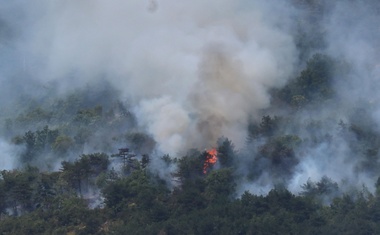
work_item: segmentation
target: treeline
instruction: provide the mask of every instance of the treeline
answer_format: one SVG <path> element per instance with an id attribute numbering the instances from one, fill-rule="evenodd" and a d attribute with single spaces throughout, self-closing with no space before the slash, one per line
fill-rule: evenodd
<path id="1" fill-rule="evenodd" d="M 98 154 L 83 155 L 73 163 L 63 162 L 61 171 L 52 173 L 40 172 L 37 168 L 27 167 L 22 170 L 2 171 L 0 182 L 0 234 L 7 234 L 378 234 L 380 230 L 379 220 L 380 204 L 380 183 L 376 184 L 377 190 L 374 195 L 365 188 L 352 191 L 348 194 L 336 194 L 329 205 L 324 203 L 324 198 L 338 191 L 338 185 L 326 177 L 319 182 L 309 182 L 303 186 L 303 192 L 296 196 L 280 185 L 271 190 L 267 195 L 256 195 L 246 192 L 236 199 L 235 190 L 239 178 L 230 167 L 225 166 L 218 169 L 212 169 L 206 174 L 201 173 L 205 152 L 199 155 L 187 156 L 178 161 L 178 169 L 175 174 L 180 184 L 169 190 L 167 183 L 138 163 L 138 168 L 122 173 L 107 169 L 110 162 L 107 154 Z M 101 194 L 104 200 L 96 201 Z M 190 163 L 194 168 L 188 168 Z"/>
<path id="2" fill-rule="evenodd" d="M 233 143 L 227 138 L 219 138 L 216 149 L 218 160 L 216 164 L 205 164 L 210 154 L 196 149 L 189 150 L 184 156 L 163 156 L 158 161 L 150 159 L 156 143 L 153 138 L 138 127 L 138 121 L 125 102 L 118 101 L 119 93 L 106 82 L 76 90 L 59 98 L 54 94 L 54 88 L 44 96 L 38 97 L 20 96 L 9 113 L 3 114 L 2 138 L 21 150 L 18 157 L 19 169 L 2 170 L 0 176 L 0 234 L 240 234 L 380 234 L 380 180 L 375 181 L 380 175 L 379 165 L 380 134 L 376 131 L 378 127 L 370 112 L 371 105 L 365 100 L 350 107 L 351 112 L 344 114 L 344 121 L 334 114 L 342 108 L 334 77 L 343 77 L 350 73 L 349 66 L 338 58 L 322 53 L 326 44 L 320 23 L 328 10 L 322 1 L 294 0 L 299 8 L 305 8 L 309 13 L 306 18 L 300 20 L 294 37 L 299 54 L 299 72 L 282 88 L 270 90 L 271 102 L 270 107 L 262 111 L 260 120 L 252 118 L 247 128 L 247 139 L 243 149 L 236 150 Z M 343 158 L 335 168 L 352 172 L 352 177 L 369 179 L 375 185 L 351 185 L 351 178 L 343 182 L 336 182 L 326 175 L 315 181 L 309 180 L 301 185 L 298 194 L 287 190 L 305 159 L 319 161 Z M 137 156 L 124 162 L 108 155 L 116 151 L 115 146 L 130 148 Z M 159 162 L 159 168 L 167 169 L 165 176 L 156 170 Z M 260 187 L 271 189 L 258 194 Z M 331 146 L 338 146 L 342 151 L 335 151 Z M 327 151 L 319 150 L 322 145 Z"/>
<path id="3" fill-rule="evenodd" d="M 217 143 L 217 163 L 206 165 L 209 153 L 193 149 L 183 156 L 177 157 L 165 155 L 160 160 L 162 168 L 169 169 L 166 176 L 160 175 L 150 158 L 155 145 L 155 141 L 136 126 L 136 119 L 126 106 L 110 95 L 111 91 L 101 91 L 109 102 L 98 103 L 90 101 L 92 96 L 98 96 L 91 88 L 76 91 L 65 98 L 51 100 L 35 105 L 4 121 L 4 130 L 11 143 L 22 148 L 19 170 L 2 170 L 0 180 L 0 234 L 323 234 L 380 234 L 379 218 L 380 206 L 379 183 L 358 188 L 343 188 L 327 176 L 323 177 L 318 181 L 308 181 L 302 185 L 300 193 L 294 194 L 287 190 L 287 186 L 297 172 L 297 168 L 305 158 L 303 151 L 322 145 L 334 145 L 336 140 L 344 140 L 349 148 L 346 156 L 335 156 L 354 160 L 354 174 L 366 174 L 376 179 L 380 174 L 378 151 L 380 147 L 380 135 L 372 128 L 376 125 L 366 111 L 355 112 L 345 121 L 321 118 L 317 115 L 311 118 L 304 118 L 303 113 L 333 105 L 336 100 L 333 78 L 336 74 L 346 72 L 335 59 L 323 54 L 316 54 L 307 61 L 304 69 L 284 88 L 272 91 L 272 104 L 270 110 L 264 110 L 260 121 L 252 120 L 247 128 L 248 135 L 245 149 L 237 151 L 230 139 L 220 138 Z M 114 146 L 126 146 L 139 156 L 130 161 L 124 162 L 105 154 L 115 152 Z M 243 184 L 260 186 L 273 183 L 273 189 L 258 196 L 248 191 L 242 193 Z M 90 148 L 100 153 L 82 154 L 84 147 Z M 376 192 L 370 191 L 365 187 L 376 188 Z M 264 176 L 271 181 L 260 182 Z M 60 165 L 56 167 L 45 166 L 50 164 Z M 272 110 L 281 110 L 278 114 Z"/>
<path id="4" fill-rule="evenodd" d="M 344 139 L 350 146 L 349 155 L 355 157 L 355 172 L 368 174 L 375 178 L 379 176 L 378 151 L 380 147 L 380 136 L 371 128 L 375 125 L 367 112 L 355 112 L 348 121 L 329 120 L 333 128 L 326 128 L 326 120 L 316 117 L 300 120 L 304 112 L 330 105 L 336 101 L 333 78 L 336 74 L 345 72 L 336 60 L 324 54 L 316 54 L 307 61 L 304 69 L 284 88 L 272 91 L 272 106 L 259 121 L 252 120 L 247 129 L 248 133 L 245 150 L 238 152 L 228 138 L 222 138 L 217 142 L 218 163 L 204 167 L 209 153 L 192 149 L 184 157 L 162 156 L 162 167 L 175 170 L 165 177 L 153 170 L 149 156 L 155 145 L 154 139 L 137 128 L 136 119 L 126 106 L 112 96 L 113 90 L 99 90 L 89 87 L 75 92 L 63 99 L 55 99 L 33 105 L 4 122 L 4 130 L 11 143 L 24 149 L 19 159 L 21 168 L 17 170 L 2 170 L 0 180 L 0 234 L 7 234 L 244 234 L 379 234 L 378 215 L 380 210 L 378 193 L 371 193 L 366 188 L 345 190 L 327 176 L 316 182 L 310 180 L 302 186 L 302 190 L 297 196 L 285 189 L 303 160 L 302 150 L 324 144 L 334 144 L 335 139 Z M 114 146 L 126 146 L 141 156 L 126 164 L 104 153 L 82 154 L 84 147 L 110 153 L 115 152 Z M 242 184 L 256 185 L 265 175 L 275 187 L 266 194 L 255 195 L 247 191 L 241 195 Z M 108 102 L 93 102 L 90 97 L 99 97 L 101 93 Z M 59 171 L 51 172 L 54 167 L 46 167 L 47 164 L 59 164 Z M 272 110 L 286 110 L 278 115 Z"/>

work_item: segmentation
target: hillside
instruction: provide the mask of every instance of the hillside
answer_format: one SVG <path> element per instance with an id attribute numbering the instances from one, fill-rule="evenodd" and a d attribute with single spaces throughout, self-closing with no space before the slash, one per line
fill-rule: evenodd
<path id="1" fill-rule="evenodd" d="M 339 234 L 380 234 L 379 218 L 380 204 L 380 110 L 378 92 L 380 71 L 378 26 L 380 5 L 377 1 L 340 0 L 333 3 L 324 0 L 252 1 L 212 0 L 183 3 L 172 1 L 103 1 L 60 2 L 18 0 L 11 3 L 0 0 L 0 132 L 0 234 Z"/>

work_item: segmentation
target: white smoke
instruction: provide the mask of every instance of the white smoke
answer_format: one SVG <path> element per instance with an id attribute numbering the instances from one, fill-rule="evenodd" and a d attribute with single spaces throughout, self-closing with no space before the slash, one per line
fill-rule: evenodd
<path id="1" fill-rule="evenodd" d="M 147 131 L 157 142 L 157 152 L 176 156 L 190 148 L 202 149 L 214 145 L 219 137 L 226 136 L 239 148 L 244 144 L 249 119 L 259 119 L 259 111 L 270 106 L 269 89 L 282 87 L 294 73 L 298 62 L 298 52 L 293 38 L 295 25 L 302 24 L 299 13 L 287 1 L 269 0 L 196 0 L 190 1 L 160 0 L 77 0 L 57 1 L 47 0 L 33 1 L 19 0 L 11 2 L 0 0 L 1 18 L 15 30 L 15 37 L 10 46 L 12 52 L 6 51 L 2 46 L 0 58 L 7 66 L 0 65 L 1 102 L 12 96 L 8 84 L 24 84 L 35 80 L 45 85 L 51 82 L 58 85 L 62 93 L 97 79 L 105 79 L 122 92 L 123 98 L 130 100 L 139 125 Z M 341 104 L 322 110 L 315 110 L 314 119 L 329 117 L 348 120 L 352 105 L 360 105 L 362 93 L 371 104 L 373 117 L 379 123 L 380 109 L 378 105 L 379 45 L 377 25 L 378 17 L 371 4 L 362 4 L 358 1 L 341 1 L 335 4 L 329 3 L 328 8 L 320 23 L 327 45 L 323 52 L 345 60 L 353 71 L 350 76 L 334 79 Z M 319 146 L 306 148 L 307 154 L 299 154 L 300 161 L 289 187 L 296 191 L 309 179 L 317 180 L 325 174 L 337 181 L 349 178 L 356 184 L 367 181 L 366 176 L 353 176 L 355 162 L 350 160 L 349 148 L 344 140 L 337 139 L 334 145 L 323 143 Z M 272 187 L 271 174 L 262 175 L 256 185 L 261 185 L 265 193 Z M 329 132 L 330 125 L 326 125 L 321 132 Z M 2 149 L 8 149 L 8 144 L 2 144 Z M 348 171 L 341 171 L 339 166 L 343 166 Z M 346 12 L 355 12 L 356 16 L 352 16 Z M 20 73 L 24 76 L 13 76 Z M 306 116 L 311 114 L 297 114 Z"/>
<path id="2" fill-rule="evenodd" d="M 127 1 L 117 0 L 111 1 L 91 0 L 69 1 L 49 1 L 36 1 L 25 16 L 31 22 L 24 31 L 19 47 L 23 51 L 29 73 L 43 82 L 58 81 L 63 91 L 104 76 L 116 87 L 124 92 L 124 96 L 133 101 L 138 114 L 138 121 L 156 140 L 160 151 L 173 154 L 185 148 L 202 147 L 215 143 L 218 138 L 224 135 L 231 138 L 239 147 L 244 141 L 248 117 L 270 104 L 267 92 L 270 88 L 283 86 L 292 73 L 297 54 L 290 30 L 291 26 L 289 18 L 292 11 L 279 1 L 196 0 L 191 2 L 177 1 L 147 1 L 135 0 Z M 19 1 L 17 7 L 24 8 L 33 4 L 25 1 Z"/>
<path id="3" fill-rule="evenodd" d="M 7 142 L 7 141 L 0 139 L 0 170 L 11 170 L 16 168 L 19 167 L 19 157 L 22 153 L 24 149 L 22 147 L 13 145 L 13 144 Z"/>

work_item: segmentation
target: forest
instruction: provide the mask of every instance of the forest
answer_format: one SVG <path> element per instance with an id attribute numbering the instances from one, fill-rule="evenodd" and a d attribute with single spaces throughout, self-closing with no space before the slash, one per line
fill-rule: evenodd
<path id="1" fill-rule="evenodd" d="M 80 3 L 41 5 L 31 8 L 25 0 L 10 3 L 0 0 L 0 159 L 0 234 L 99 234 L 155 234 L 159 235 L 200 234 L 380 234 L 380 98 L 378 94 L 380 34 L 376 28 L 380 18 L 380 4 L 376 1 L 340 0 L 333 3 L 326 0 L 291 0 L 283 2 L 254 0 L 251 5 L 243 1 L 223 0 L 165 5 L 164 1 L 146 1 L 141 14 L 125 16 L 116 9 L 139 9 L 141 3 L 107 3 Z M 120 27 L 108 25 L 114 14 L 129 23 L 140 20 L 141 29 L 130 29 L 133 34 L 119 34 Z M 219 5 L 224 12 L 211 10 L 205 13 L 203 4 Z M 172 14 L 170 9 L 184 7 L 191 13 Z M 87 28 L 96 13 L 105 16 Z M 132 45 L 125 50 L 118 48 L 124 39 Z M 93 36 L 103 42 L 113 42 L 104 48 Z M 104 32 L 109 37 L 121 37 L 114 41 L 103 37 Z M 275 16 L 280 19 L 267 19 L 267 13 Z M 191 48 L 192 44 L 202 44 L 200 49 Z M 173 45 L 168 45 L 166 34 L 171 38 Z M 178 17 L 179 22 L 172 23 L 173 17 Z M 193 55 L 198 59 L 193 67 Z M 190 41 L 182 38 L 182 32 Z"/>

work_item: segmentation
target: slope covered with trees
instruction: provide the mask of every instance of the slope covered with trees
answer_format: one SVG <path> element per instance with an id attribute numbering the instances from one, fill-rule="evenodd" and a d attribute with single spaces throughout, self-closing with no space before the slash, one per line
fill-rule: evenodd
<path id="1" fill-rule="evenodd" d="M 133 97 L 125 97 L 124 88 L 114 86 L 107 77 L 62 91 L 59 82 L 32 82 L 25 88 L 33 91 L 25 92 L 17 82 L 6 85 L 19 92 L 12 100 L 0 99 L 0 107 L 4 107 L 0 115 L 0 234 L 259 234 L 380 234 L 380 140 L 378 99 L 373 91 L 377 86 L 376 80 L 380 74 L 375 60 L 370 62 L 357 50 L 359 59 L 355 60 L 337 50 L 331 40 L 339 38 L 327 27 L 341 21 L 329 15 L 340 4 L 352 4 L 360 10 L 362 5 L 357 0 L 338 1 L 334 4 L 323 0 L 291 0 L 292 10 L 302 12 L 291 29 L 295 49 L 294 72 L 285 84 L 273 86 L 264 83 L 259 85 L 268 86 L 268 105 L 257 110 L 253 101 L 249 110 L 256 110 L 247 116 L 237 118 L 239 135 L 245 135 L 245 141 L 237 147 L 230 136 L 218 136 L 210 141 L 216 132 L 207 128 L 236 124 L 216 110 L 239 90 L 237 101 L 254 97 L 259 90 L 246 91 L 243 86 L 227 83 L 230 74 L 238 76 L 239 63 L 220 52 L 216 57 L 209 56 L 213 69 L 200 67 L 201 76 L 211 76 L 222 84 L 223 98 L 214 95 L 213 91 L 201 86 L 215 83 L 212 79 L 203 83 L 187 97 L 203 108 L 191 110 L 184 122 L 169 118 L 177 117 L 170 103 L 157 113 L 154 107 L 145 112 L 139 110 L 144 103 L 144 98 L 137 104 Z M 206 113 L 206 119 L 184 131 L 199 134 L 199 139 L 187 140 L 178 135 L 172 138 L 149 115 L 169 123 L 169 131 L 175 132 L 193 119 L 203 117 L 201 111 Z M 15 49 L 7 46 L 19 32 L 13 32 L 10 22 L 3 21 L 0 15 L 0 51 Z M 170 139 L 169 143 L 188 142 L 195 147 L 175 154 L 161 152 L 159 140 Z M 209 96 L 217 104 L 214 111 L 202 106 Z M 371 6 L 371 14 L 378 12 L 380 4 L 368 0 L 364 5 Z M 236 105 L 228 114 L 241 114 L 240 106 Z M 360 33 L 371 39 L 376 36 L 363 29 Z M 244 30 L 237 29 L 241 41 L 245 40 Z M 152 1 L 149 12 L 157 11 L 156 2 Z M 216 143 L 208 149 L 200 148 L 212 141 Z M 345 13 L 340 12 L 342 19 L 352 19 Z M 374 96 L 363 95 L 363 90 Z"/>

